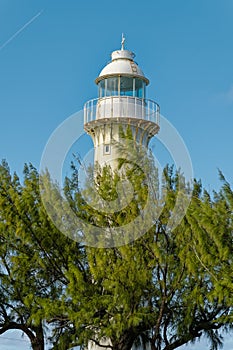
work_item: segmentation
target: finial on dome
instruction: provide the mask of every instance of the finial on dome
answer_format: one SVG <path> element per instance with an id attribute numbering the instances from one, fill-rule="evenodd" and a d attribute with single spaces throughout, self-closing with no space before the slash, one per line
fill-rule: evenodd
<path id="1" fill-rule="evenodd" d="M 121 46 L 121 50 L 124 50 L 125 40 L 124 34 L 122 32 L 122 37 Z"/>

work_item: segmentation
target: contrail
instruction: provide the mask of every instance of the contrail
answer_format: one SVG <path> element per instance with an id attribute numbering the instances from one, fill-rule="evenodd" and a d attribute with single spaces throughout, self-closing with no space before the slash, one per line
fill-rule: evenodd
<path id="1" fill-rule="evenodd" d="M 40 11 L 25 24 L 17 31 L 5 42 L 0 46 L 0 50 L 1 50 L 6 46 L 17 36 L 26 28 L 42 14 L 44 10 L 42 10 Z"/>

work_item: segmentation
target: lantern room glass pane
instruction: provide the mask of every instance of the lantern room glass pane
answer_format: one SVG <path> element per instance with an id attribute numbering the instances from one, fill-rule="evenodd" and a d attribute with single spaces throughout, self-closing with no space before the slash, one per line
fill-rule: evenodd
<path id="1" fill-rule="evenodd" d="M 118 95 L 118 77 L 111 77 L 113 78 L 109 78 L 101 80 L 98 85 L 99 89 L 99 98 L 105 97 L 108 96 L 114 96 Z"/>
<path id="2" fill-rule="evenodd" d="M 98 94 L 99 98 L 105 97 L 105 80 L 101 80 L 98 85 Z"/>
<path id="3" fill-rule="evenodd" d="M 134 78 L 130 77 L 122 76 L 120 78 L 120 95 L 123 96 L 133 96 L 133 88 L 134 84 L 133 82 Z"/>
<path id="4" fill-rule="evenodd" d="M 146 85 L 144 81 L 140 79 L 136 78 L 135 79 L 135 97 L 141 98 L 145 98 L 145 89 Z"/>
<path id="5" fill-rule="evenodd" d="M 114 77 L 106 79 L 106 96 L 114 96 L 118 95 L 118 77 Z"/>

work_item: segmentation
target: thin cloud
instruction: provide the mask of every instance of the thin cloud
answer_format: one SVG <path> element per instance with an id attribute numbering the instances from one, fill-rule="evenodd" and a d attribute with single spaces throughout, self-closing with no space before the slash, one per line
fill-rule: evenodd
<path id="1" fill-rule="evenodd" d="M 13 40 L 25 29 L 33 22 L 42 14 L 44 10 L 41 10 L 26 23 L 17 31 L 6 41 L 0 46 L 0 51 L 4 48 Z"/>

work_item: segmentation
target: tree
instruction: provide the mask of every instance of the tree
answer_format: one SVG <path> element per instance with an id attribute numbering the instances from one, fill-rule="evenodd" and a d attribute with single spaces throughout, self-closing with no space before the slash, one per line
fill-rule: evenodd
<path id="1" fill-rule="evenodd" d="M 209 290 L 208 296 L 210 302 L 217 300 L 221 303 L 223 302 L 231 308 L 233 304 L 233 277 L 232 262 L 233 254 L 232 250 L 233 242 L 233 228 L 232 224 L 233 202 L 233 192 L 229 184 L 220 171 L 220 178 L 224 184 L 219 192 L 214 192 L 212 199 L 209 193 L 205 190 L 202 198 L 195 198 L 186 215 L 187 225 L 187 231 L 189 231 L 189 237 L 192 232 L 195 232 L 195 240 L 192 239 L 190 247 L 194 252 L 194 257 L 202 268 L 203 272 L 207 275 L 213 289 Z M 232 313 L 228 316 L 223 314 L 223 324 L 225 319 L 232 321 Z M 190 266 L 190 271 L 193 272 L 193 270 Z"/>
<path id="2" fill-rule="evenodd" d="M 189 342 L 193 342 L 204 334 L 210 339 L 211 349 L 216 350 L 221 343 L 220 329 L 230 329 L 232 322 L 232 308 L 231 287 L 221 288 L 221 293 L 216 292 L 216 277 L 213 281 L 214 270 L 220 271 L 223 263 L 230 267 L 232 259 L 232 234 L 230 213 L 224 210 L 225 200 L 221 193 L 221 206 L 217 195 L 212 201 L 205 191 L 202 195 L 200 184 L 196 183 L 188 211 L 181 224 L 171 231 L 168 223 L 178 195 L 185 186 L 184 179 L 178 174 L 173 174 L 171 168 L 165 168 L 165 179 L 166 197 L 163 203 L 163 211 L 146 235 L 131 243 L 124 246 L 105 249 L 86 247 L 88 265 L 84 275 L 71 263 L 66 275 L 69 281 L 62 304 L 56 310 L 65 309 L 69 319 L 76 326 L 76 338 L 79 343 L 86 346 L 90 340 L 99 346 L 122 350 L 129 350 L 140 338 L 150 344 L 152 350 L 171 350 Z M 130 205 L 120 213 L 107 214 L 95 211 L 83 202 L 81 209 L 85 209 L 86 219 L 98 226 L 109 227 L 126 224 L 129 219 L 138 215 L 146 200 L 147 192 L 145 186 L 139 187 L 144 180 L 143 176 L 138 176 L 134 166 L 127 169 L 135 188 L 142 188 L 140 195 L 136 195 Z M 207 249 L 200 249 L 200 228 L 201 224 L 201 233 L 204 238 L 214 230 L 223 232 L 224 239 L 219 236 L 226 261 L 224 262 L 216 249 L 218 247 L 216 234 L 216 244 L 212 244 L 212 265 L 208 267 L 205 262 L 208 257 Z M 117 175 L 104 168 L 97 178 L 97 185 L 102 197 L 114 200 L 116 194 L 114 189 L 109 188 L 109 184 L 115 184 Z M 78 215 L 80 208 L 80 200 L 77 206 L 72 183 L 67 183 L 66 189 L 72 204 Z M 215 219 L 213 227 L 210 222 L 216 215 L 221 216 L 222 210 L 225 216 L 219 221 Z M 209 230 L 202 224 L 204 220 L 209 223 Z M 92 196 L 93 192 L 91 188 L 88 195 Z M 203 217 L 203 207 L 206 212 Z M 228 286 L 225 280 L 224 287 Z M 154 178 L 156 185 L 158 179 Z"/>
<path id="3" fill-rule="evenodd" d="M 70 251 L 74 264 L 78 262 L 79 256 L 76 242 L 69 240 L 52 224 L 41 202 L 39 187 L 39 177 L 35 168 L 31 165 L 25 165 L 24 172 L 24 182 L 21 186 L 19 179 L 15 173 L 12 177 L 7 163 L 3 162 L 0 168 L 0 254 L 0 335 L 10 329 L 22 330 L 30 339 L 33 350 L 44 350 L 47 326 L 46 321 L 50 322 L 50 333 L 53 328 L 52 320 L 45 320 L 42 311 L 42 306 L 37 303 L 38 298 L 44 299 L 59 300 L 68 282 L 64 274 L 70 261 Z M 64 335 L 69 329 L 65 316 L 56 321 L 57 326 L 53 337 L 54 345 L 60 340 L 66 349 L 69 342 L 64 340 L 68 337 Z"/>
<path id="4" fill-rule="evenodd" d="M 0 202 L 1 214 L 0 218 L 1 248 L 1 333 L 10 322 L 14 322 L 13 326 L 23 326 L 36 337 L 36 327 L 43 329 L 43 340 L 37 349 L 43 349 L 45 325 L 49 324 L 53 332 L 52 337 L 53 349 L 67 349 L 78 344 L 85 346 L 90 342 L 117 350 L 129 350 L 133 345 L 149 343 L 151 350 L 171 350 L 206 335 L 210 338 L 211 349 L 218 349 L 221 342 L 221 329 L 230 329 L 232 324 L 232 192 L 229 185 L 225 181 L 221 191 L 212 197 L 206 192 L 201 190 L 201 184 L 196 182 L 188 211 L 179 225 L 172 231 L 168 224 L 179 193 L 188 190 L 183 177 L 168 167 L 164 171 L 163 198 L 155 197 L 156 206 L 161 205 L 161 212 L 145 235 L 125 245 L 109 248 L 97 248 L 83 245 L 61 234 L 49 219 L 40 199 L 38 174 L 32 166 L 25 166 L 24 185 L 20 184 L 17 176 L 11 177 L 7 164 L 3 163 L 0 170 Z M 91 223 L 95 227 L 105 227 L 109 233 L 112 227 L 122 227 L 141 213 L 146 204 L 149 188 L 139 166 L 128 166 L 123 162 L 125 168 L 124 173 L 130 180 L 133 185 L 134 195 L 130 203 L 121 210 L 105 213 L 97 210 L 88 204 L 87 199 L 94 200 L 93 188 L 88 182 L 85 190 L 80 191 L 77 171 L 73 167 L 73 176 L 65 182 L 65 193 L 71 207 L 76 216 Z M 122 174 L 114 173 L 108 168 L 103 168 L 95 179 L 98 192 L 106 201 L 117 200 L 117 184 Z M 59 203 L 59 190 L 55 184 L 51 184 L 51 194 Z M 158 188 L 158 178 L 156 172 L 152 172 L 151 178 L 154 188 Z M 62 207 L 58 212 L 62 219 Z M 111 237 L 106 235 L 106 239 L 111 241 Z"/>
<path id="5" fill-rule="evenodd" d="M 7 162 L 3 162 L 0 168 L 0 205 L 1 209 L 0 222 L 0 239 L 1 243 L 0 250 L 0 335 L 11 329 L 17 329 L 22 331 L 29 337 L 33 350 L 44 350 L 44 344 L 43 326 L 42 321 L 35 325 L 30 320 L 30 306 L 25 305 L 24 299 L 27 295 L 27 291 L 40 293 L 42 287 L 38 288 L 38 280 L 36 285 L 30 284 L 31 276 L 37 272 L 31 268 L 31 272 L 28 268 L 28 264 L 33 264 L 33 252 L 30 248 L 30 244 L 26 244 L 26 237 L 32 224 L 31 219 L 34 221 L 35 217 L 30 217 L 33 210 L 37 211 L 35 204 L 35 196 L 33 199 L 33 187 L 31 190 L 30 196 L 27 201 L 27 207 L 25 202 L 26 190 L 20 186 L 18 177 L 15 174 L 11 177 Z M 20 271 L 20 279 L 19 277 L 18 271 Z M 32 203 L 30 211 L 28 210 Z M 31 225 L 28 227 L 29 222 Z"/>

